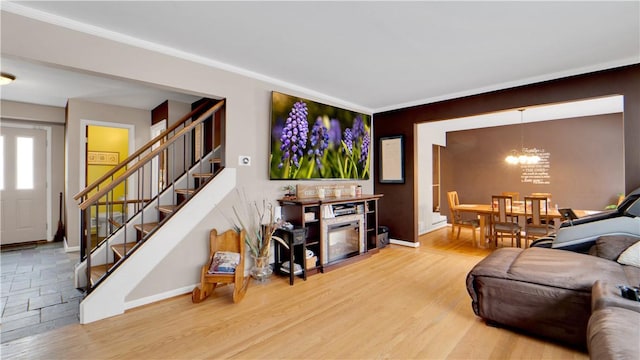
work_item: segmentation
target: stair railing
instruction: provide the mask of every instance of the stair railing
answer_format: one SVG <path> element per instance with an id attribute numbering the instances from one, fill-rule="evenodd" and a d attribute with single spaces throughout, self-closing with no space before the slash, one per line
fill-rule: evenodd
<path id="1" fill-rule="evenodd" d="M 169 128 L 136 151 L 126 159 L 75 196 L 81 212 L 80 235 L 81 261 L 86 260 L 86 288 L 88 293 L 124 260 L 112 265 L 114 255 L 110 253 L 110 241 L 123 247 L 125 257 L 149 236 L 140 238 L 132 225 L 137 224 L 142 227 L 151 222 L 158 221 L 160 206 L 176 206 L 177 202 L 176 188 L 196 189 L 198 180 L 193 173 L 210 171 L 214 158 L 218 157 L 215 153 L 215 114 L 224 107 L 225 101 L 221 100 L 213 105 L 206 101 Z M 92 284 L 92 259 L 99 255 L 99 262 L 104 271 L 96 283 Z M 153 183 L 151 173 L 157 171 L 171 173 L 166 176 L 159 176 L 160 181 Z M 100 250 L 105 254 L 93 254 Z M 170 165 L 163 169 L 162 163 Z M 150 236 L 151 230 L 146 232 Z M 224 147 L 220 144 L 219 149 Z"/>

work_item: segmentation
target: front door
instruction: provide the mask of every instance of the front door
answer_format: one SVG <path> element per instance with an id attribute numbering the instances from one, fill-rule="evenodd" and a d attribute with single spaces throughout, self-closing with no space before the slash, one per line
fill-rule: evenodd
<path id="1" fill-rule="evenodd" d="M 0 128 L 0 167 L 2 171 L 0 175 L 0 244 L 7 244 L 46 240 L 47 233 L 46 184 L 46 131 L 41 129 L 23 128 L 4 126 Z"/>

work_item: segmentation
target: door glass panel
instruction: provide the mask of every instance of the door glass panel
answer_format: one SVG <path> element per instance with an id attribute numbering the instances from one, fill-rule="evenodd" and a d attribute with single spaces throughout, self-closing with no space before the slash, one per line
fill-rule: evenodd
<path id="1" fill-rule="evenodd" d="M 4 190 L 4 175 L 6 171 L 5 172 L 4 163 L 4 137 L 0 135 L 0 190 Z"/>
<path id="2" fill-rule="evenodd" d="M 32 189 L 34 188 L 34 155 L 33 157 L 34 147 L 33 138 L 29 137 L 17 137 L 16 142 L 17 158 L 17 164 L 16 162 L 17 169 L 16 188 L 21 190 Z"/>

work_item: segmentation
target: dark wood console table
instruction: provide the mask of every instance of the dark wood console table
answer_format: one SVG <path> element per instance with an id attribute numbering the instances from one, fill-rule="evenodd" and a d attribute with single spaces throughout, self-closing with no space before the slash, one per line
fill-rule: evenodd
<path id="1" fill-rule="evenodd" d="M 308 264 L 302 259 L 299 264 L 303 267 L 304 276 L 326 271 L 335 266 L 343 265 L 355 260 L 360 257 L 369 256 L 379 250 L 378 237 L 378 199 L 384 195 L 378 194 L 367 195 L 298 199 L 282 199 L 278 200 L 281 207 L 283 219 L 293 224 L 295 228 L 304 228 L 306 232 L 304 243 L 304 248 L 312 251 L 319 258 L 315 266 Z M 338 222 L 342 216 L 344 219 L 356 217 L 363 223 L 360 228 L 364 230 L 363 248 L 360 248 L 357 254 L 350 254 L 338 259 L 333 259 L 328 255 L 326 235 L 328 224 Z M 291 285 L 294 280 L 290 280 Z"/>
<path id="2" fill-rule="evenodd" d="M 288 229 L 280 228 L 275 231 L 274 236 L 277 236 L 285 241 L 289 248 L 287 251 L 289 255 L 287 261 L 289 262 L 288 273 L 290 280 L 290 285 L 294 285 L 295 271 L 295 255 L 297 255 L 299 259 L 306 259 L 306 238 L 307 228 L 298 228 Z M 277 242 L 276 241 L 274 254 L 275 260 L 275 269 L 277 273 L 284 274 L 283 265 L 285 261 L 285 257 L 282 256 L 284 246 Z M 307 271 L 303 263 L 301 264 L 302 270 L 301 275 L 305 281 L 307 277 Z"/>

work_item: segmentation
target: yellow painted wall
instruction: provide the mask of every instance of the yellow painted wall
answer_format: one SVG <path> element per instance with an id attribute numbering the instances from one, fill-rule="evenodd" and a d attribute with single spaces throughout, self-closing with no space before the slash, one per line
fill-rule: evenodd
<path id="1" fill-rule="evenodd" d="M 96 151 L 119 152 L 119 161 L 125 160 L 128 156 L 128 129 L 97 126 L 88 126 L 88 151 Z M 116 166 L 109 165 L 97 165 L 87 164 L 87 185 L 91 184 L 101 176 Z M 117 200 L 125 195 L 125 189 L 124 182 L 115 188 L 113 192 L 113 199 L 110 195 L 108 200 Z M 114 179 L 125 171 L 127 169 L 122 169 L 114 175 Z M 111 210 L 121 212 L 122 210 L 121 206 L 116 206 Z M 106 207 L 100 206 L 100 213 L 106 212 Z M 95 216 L 94 210 L 92 210 L 92 217 Z"/>

